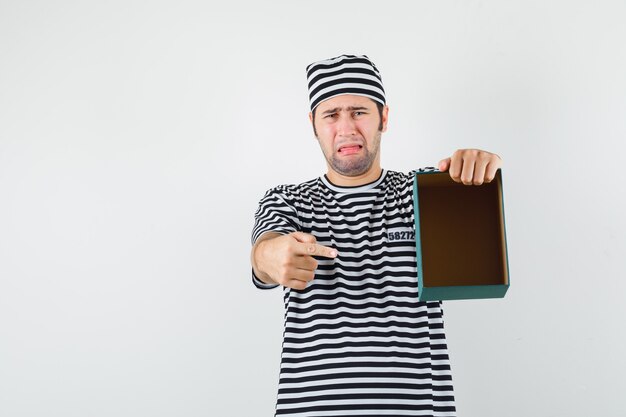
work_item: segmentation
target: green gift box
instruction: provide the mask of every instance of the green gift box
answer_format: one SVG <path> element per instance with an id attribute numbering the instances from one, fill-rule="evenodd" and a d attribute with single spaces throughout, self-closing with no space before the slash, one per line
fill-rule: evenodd
<path id="1" fill-rule="evenodd" d="M 491 182 L 480 185 L 466 185 L 453 181 L 448 172 L 442 172 L 432 167 L 417 170 L 414 177 L 413 190 L 419 301 L 496 298 L 503 298 L 509 287 L 509 274 L 504 212 L 501 169 L 497 170 L 495 178 Z"/>

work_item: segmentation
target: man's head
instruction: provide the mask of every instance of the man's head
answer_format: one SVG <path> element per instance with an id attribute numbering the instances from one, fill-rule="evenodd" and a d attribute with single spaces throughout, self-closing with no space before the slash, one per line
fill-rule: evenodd
<path id="1" fill-rule="evenodd" d="M 313 122 L 313 113 L 308 114 L 315 129 L 317 139 L 330 169 L 344 176 L 351 177 L 360 176 L 373 169 L 379 169 L 380 163 L 380 146 L 381 134 L 386 130 L 388 106 L 383 106 L 364 96 L 350 95 L 338 95 L 321 103 L 314 109 L 317 114 L 316 120 Z"/>
<path id="2" fill-rule="evenodd" d="M 312 126 L 330 170 L 347 177 L 360 177 L 380 170 L 380 139 L 387 126 L 388 107 L 385 103 L 385 95 L 380 74 L 375 66 L 366 56 L 344 55 L 330 59 L 313 63 L 307 66 L 308 85 L 311 108 L 309 115 Z"/>

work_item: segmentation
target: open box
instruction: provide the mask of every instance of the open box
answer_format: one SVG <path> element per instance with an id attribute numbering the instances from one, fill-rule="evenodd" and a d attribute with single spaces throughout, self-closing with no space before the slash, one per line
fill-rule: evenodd
<path id="1" fill-rule="evenodd" d="M 509 273 L 504 214 L 501 168 L 497 170 L 495 178 L 490 182 L 478 186 L 456 183 L 450 176 L 449 172 L 442 172 L 430 167 L 416 171 L 414 179 L 413 190 L 419 301 L 494 298 L 503 298 L 509 287 Z"/>

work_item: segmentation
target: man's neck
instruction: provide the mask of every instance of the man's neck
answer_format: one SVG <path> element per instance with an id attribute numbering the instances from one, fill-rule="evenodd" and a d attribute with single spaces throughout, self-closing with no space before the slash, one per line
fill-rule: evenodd
<path id="1" fill-rule="evenodd" d="M 349 187 L 354 187 L 370 183 L 375 181 L 379 178 L 382 173 L 382 170 L 380 166 L 373 167 L 367 172 L 358 176 L 345 176 L 338 173 L 330 169 L 328 171 L 326 175 L 330 182 L 335 185 Z"/>

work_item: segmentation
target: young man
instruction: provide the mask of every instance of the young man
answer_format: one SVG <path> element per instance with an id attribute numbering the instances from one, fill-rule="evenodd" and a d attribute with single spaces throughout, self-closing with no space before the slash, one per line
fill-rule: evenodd
<path id="1" fill-rule="evenodd" d="M 307 71 L 311 110 L 309 117 L 328 167 L 325 175 L 297 185 L 280 185 L 267 191 L 259 204 L 252 233 L 252 280 L 258 288 L 267 289 L 283 286 L 285 307 L 284 334 L 276 411 L 279 416 L 455 416 L 455 409 L 451 371 L 444 332 L 442 302 L 418 302 L 415 242 L 410 233 L 394 234 L 408 237 L 404 240 L 387 238 L 394 232 L 414 232 L 412 193 L 413 172 L 403 173 L 382 169 L 380 165 L 380 139 L 387 127 L 388 111 L 380 72 L 367 56 L 343 55 L 310 64 Z M 455 181 L 474 186 L 491 181 L 503 163 L 496 154 L 468 148 L 440 161 L 440 171 L 448 170 Z"/>

